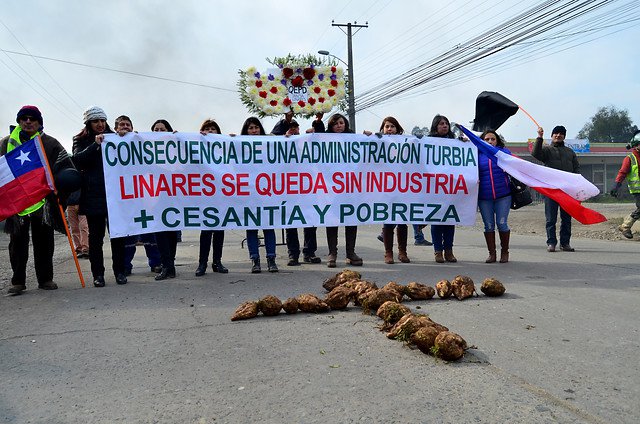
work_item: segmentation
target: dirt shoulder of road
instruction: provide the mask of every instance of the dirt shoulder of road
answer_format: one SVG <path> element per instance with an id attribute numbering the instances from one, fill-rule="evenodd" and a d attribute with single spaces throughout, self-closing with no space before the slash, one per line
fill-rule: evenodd
<path id="1" fill-rule="evenodd" d="M 625 217 L 635 210 L 635 204 L 631 203 L 615 203 L 611 204 L 601 203 L 584 203 L 584 206 L 602 213 L 608 220 L 600 224 L 588 225 L 584 225 L 574 220 L 572 223 L 572 238 L 583 238 L 616 241 L 626 241 L 617 228 L 622 222 Z M 509 225 L 513 233 L 524 235 L 538 234 L 545 237 L 546 232 L 545 227 L 544 204 L 531 205 L 517 210 L 511 210 L 509 217 Z M 640 240 L 640 221 L 633 227 L 634 239 Z M 475 227 L 482 231 L 482 221 L 479 217 Z M 558 218 L 558 232 L 560 223 Z"/>

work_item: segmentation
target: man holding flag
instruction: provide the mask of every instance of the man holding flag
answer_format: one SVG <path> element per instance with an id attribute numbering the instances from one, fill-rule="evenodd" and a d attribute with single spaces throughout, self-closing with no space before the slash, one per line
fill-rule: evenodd
<path id="1" fill-rule="evenodd" d="M 18 126 L 10 126 L 10 135 L 0 140 L 0 220 L 6 219 L 5 232 L 10 233 L 9 254 L 13 275 L 11 280 L 12 286 L 7 292 L 12 295 L 20 295 L 26 288 L 26 269 L 29 253 L 29 240 L 30 228 L 33 247 L 35 269 L 39 289 L 53 290 L 58 288 L 53 280 L 54 230 L 52 224 L 58 218 L 51 215 L 60 213 L 52 191 L 54 187 L 49 170 L 55 171 L 74 167 L 65 149 L 55 138 L 43 133 L 43 121 L 41 113 L 36 106 L 26 105 L 19 110 L 16 118 Z M 52 207 L 44 207 L 48 202 L 53 202 Z M 40 139 L 44 148 L 44 156 L 40 146 Z"/>
<path id="2" fill-rule="evenodd" d="M 548 252 L 554 252 L 557 241 L 555 233 L 555 226 L 558 208 L 562 208 L 563 224 L 560 234 L 561 249 L 565 251 L 574 251 L 569 244 L 571 232 L 571 217 L 584 225 L 596 224 L 607 220 L 605 216 L 598 212 L 583 206 L 582 202 L 599 194 L 599 189 L 577 172 L 580 168 L 573 150 L 560 158 L 558 152 L 552 151 L 547 153 L 553 160 L 545 161 L 548 165 L 544 166 L 527 161 L 508 153 L 504 152 L 485 142 L 462 125 L 457 125 L 461 130 L 478 149 L 488 156 L 490 160 L 508 174 L 546 197 L 551 208 L 545 204 L 545 210 L 547 217 Z M 555 127 L 554 132 L 554 139 L 558 142 L 563 141 L 566 130 L 562 127 Z M 543 129 L 539 128 L 538 146 L 541 150 Z M 567 149 L 562 143 L 555 148 L 562 147 Z M 567 167 L 576 172 L 566 171 Z M 563 165 L 557 170 L 556 165 Z M 563 226 L 568 221 L 568 228 Z"/>
<path id="3" fill-rule="evenodd" d="M 566 128 L 563 126 L 557 126 L 553 128 L 551 138 L 552 142 L 550 146 L 542 146 L 543 142 L 543 129 L 538 127 L 538 136 L 532 150 L 532 156 L 542 162 L 548 167 L 568 172 L 580 174 L 580 167 L 575 152 L 570 148 L 565 146 L 564 142 L 566 135 Z M 545 209 L 547 240 L 547 250 L 555 253 L 557 244 L 556 227 L 559 205 L 557 202 L 549 197 L 545 197 Z M 561 224 L 560 229 L 560 250 L 574 253 L 575 249 L 570 246 L 571 230 L 571 215 L 563 209 L 560 209 Z"/>

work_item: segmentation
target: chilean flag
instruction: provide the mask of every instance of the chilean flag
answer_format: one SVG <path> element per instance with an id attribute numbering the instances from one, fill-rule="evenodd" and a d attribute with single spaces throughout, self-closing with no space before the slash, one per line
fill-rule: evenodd
<path id="1" fill-rule="evenodd" d="M 557 202 L 568 214 L 581 223 L 587 225 L 603 222 L 607 220 L 605 216 L 596 211 L 582 206 L 581 202 L 599 194 L 599 189 L 581 175 L 550 168 L 526 161 L 517 157 L 503 152 L 482 140 L 476 135 L 461 125 L 457 125 L 466 134 L 474 145 L 507 173 L 545 196 Z"/>
<path id="2" fill-rule="evenodd" d="M 45 158 L 40 146 L 39 138 L 32 138 L 0 158 L 0 221 L 18 213 L 40 201 L 54 189 L 53 183 L 45 166 Z"/>

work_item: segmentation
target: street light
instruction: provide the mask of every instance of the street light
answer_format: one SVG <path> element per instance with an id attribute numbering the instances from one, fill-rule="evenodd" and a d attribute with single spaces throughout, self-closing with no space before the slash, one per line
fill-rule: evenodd
<path id="1" fill-rule="evenodd" d="M 350 129 L 355 132 L 356 128 L 355 119 L 355 106 L 354 91 L 353 76 L 353 72 L 352 59 L 350 54 L 349 57 L 349 63 L 347 63 L 343 60 L 326 50 L 319 50 L 318 54 L 332 57 L 341 62 L 347 66 L 348 76 L 348 112 L 347 110 L 348 116 Z"/>

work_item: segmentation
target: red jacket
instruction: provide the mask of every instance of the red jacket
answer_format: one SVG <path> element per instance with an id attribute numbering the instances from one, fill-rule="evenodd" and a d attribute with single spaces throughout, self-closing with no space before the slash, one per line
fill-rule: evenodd
<path id="1" fill-rule="evenodd" d="M 628 155 L 623 159 L 622 165 L 617 175 L 616 180 L 615 178 L 616 183 L 622 183 L 625 179 L 627 175 L 631 170 L 631 161 Z M 636 159 L 640 165 L 640 153 L 636 148 L 632 149 L 632 153 L 636 158 Z"/>

